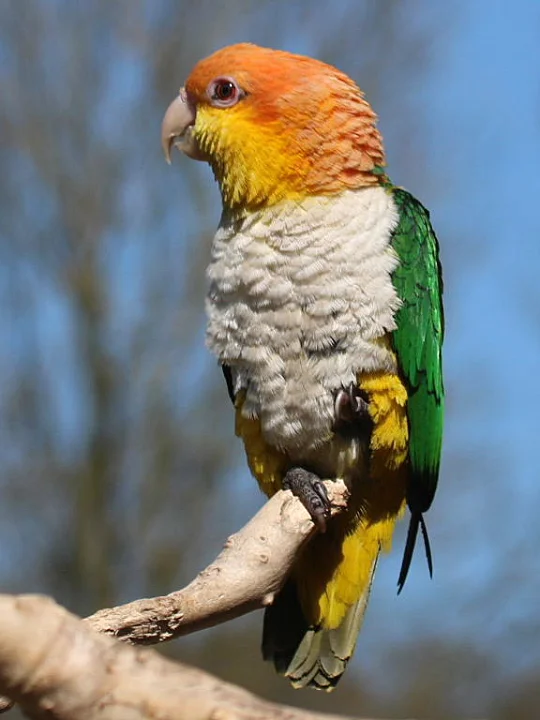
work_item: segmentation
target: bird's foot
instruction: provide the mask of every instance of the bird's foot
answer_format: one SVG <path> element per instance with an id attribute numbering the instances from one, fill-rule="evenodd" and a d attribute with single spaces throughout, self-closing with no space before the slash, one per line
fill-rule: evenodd
<path id="1" fill-rule="evenodd" d="M 369 411 L 369 403 L 366 394 L 352 382 L 348 388 L 342 388 L 336 393 L 334 405 L 335 411 L 336 423 L 351 423 L 370 418 Z"/>
<path id="2" fill-rule="evenodd" d="M 283 479 L 283 487 L 292 491 L 293 495 L 299 498 L 311 517 L 320 532 L 325 532 L 327 520 L 330 516 L 331 503 L 323 482 L 317 475 L 301 467 L 294 467 L 287 471 Z"/>

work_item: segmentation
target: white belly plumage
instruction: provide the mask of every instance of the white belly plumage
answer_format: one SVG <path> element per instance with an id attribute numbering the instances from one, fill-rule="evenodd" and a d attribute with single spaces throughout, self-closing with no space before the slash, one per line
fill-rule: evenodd
<path id="1" fill-rule="evenodd" d="M 349 191 L 335 197 L 311 197 L 300 203 L 287 203 L 235 220 L 224 218 L 213 240 L 209 276 L 207 344 L 220 361 L 231 368 L 235 392 L 245 389 L 244 416 L 260 418 L 263 433 L 268 443 L 288 451 L 315 449 L 329 437 L 334 417 L 334 391 L 355 381 L 358 372 L 380 370 L 395 371 L 395 358 L 385 346 L 374 341 L 395 328 L 394 318 L 400 302 L 390 278 L 398 260 L 390 245 L 391 233 L 399 218 L 391 195 L 381 187 Z"/>

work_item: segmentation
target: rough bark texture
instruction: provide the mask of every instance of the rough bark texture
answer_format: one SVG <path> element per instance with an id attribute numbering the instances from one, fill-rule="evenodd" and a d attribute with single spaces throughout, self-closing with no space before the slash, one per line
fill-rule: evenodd
<path id="1" fill-rule="evenodd" d="M 0 596 L 0 690 L 20 705 L 28 717 L 64 720 L 133 720 L 159 718 L 163 720 L 240 720 L 332 718 L 264 702 L 245 690 L 220 681 L 204 672 L 171 662 L 150 651 L 126 647 L 105 634 L 135 644 L 157 643 L 222 622 L 271 603 L 288 575 L 299 552 L 316 530 L 304 507 L 286 490 L 275 495 L 240 532 L 230 538 L 219 557 L 184 589 L 163 597 L 139 600 L 124 606 L 103 610 L 82 621 L 44 596 Z M 326 483 L 335 514 L 346 506 L 347 492 L 342 483 Z"/>
<path id="2" fill-rule="evenodd" d="M 281 491 L 272 497 L 243 529 L 228 539 L 221 554 L 185 588 L 162 597 L 138 600 L 125 605 L 99 611 L 85 620 L 97 631 L 137 644 L 154 644 L 209 627 L 271 604 L 276 594 L 281 588 L 302 548 L 315 532 L 315 527 L 305 508 L 287 491 Z M 347 491 L 343 483 L 327 482 L 326 486 L 332 503 L 332 514 L 337 513 L 346 506 Z"/>
<path id="3" fill-rule="evenodd" d="M 304 720 L 317 717 L 330 719 L 338 717 L 318 715 L 265 702 L 246 691 L 218 680 L 210 675 L 178 663 L 170 662 L 152 651 L 128 647 L 92 631 L 79 619 L 44 596 L 0 596 L 0 689 L 10 695 L 30 718 L 68 720 L 225 720 L 271 719 Z"/>
<path id="4" fill-rule="evenodd" d="M 0 596 L 0 689 L 10 695 L 30 718 L 68 720 L 221 720 L 259 720 L 268 719 L 307 720 L 311 718 L 337 719 L 337 716 L 319 715 L 265 702 L 246 691 L 219 680 L 204 672 L 167 660 L 150 650 L 127 647 L 94 632 L 79 619 L 44 596 Z"/>

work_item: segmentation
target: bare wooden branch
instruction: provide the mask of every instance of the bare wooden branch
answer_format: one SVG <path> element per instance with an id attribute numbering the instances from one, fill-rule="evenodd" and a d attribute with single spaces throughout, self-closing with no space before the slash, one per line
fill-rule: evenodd
<path id="1" fill-rule="evenodd" d="M 269 703 L 244 690 L 223 682 L 204 672 L 167 660 L 150 650 L 129 647 L 92 631 L 87 625 L 47 598 L 36 596 L 4 596 L 0 597 L 0 690 L 10 695 L 30 718 L 37 720 L 192 720 L 337 720 L 337 716 L 321 715 Z"/>
<path id="2" fill-rule="evenodd" d="M 138 600 L 125 605 L 99 611 L 81 622 L 98 632 L 134 644 L 158 643 L 214 625 L 271 604 L 290 572 L 299 552 L 317 530 L 301 503 L 288 491 L 281 491 L 272 497 L 244 528 L 229 538 L 221 554 L 185 588 L 165 596 Z M 10 629 L 11 645 L 1 630 L 10 613 L 0 616 L 0 686 L 28 689 L 35 683 L 23 676 L 26 669 L 32 668 L 37 646 L 41 647 L 45 656 L 50 653 L 55 663 L 56 646 L 62 647 L 69 640 L 55 636 L 64 633 L 63 625 L 54 631 L 45 626 L 44 610 L 40 609 L 36 620 L 28 611 L 29 607 L 34 612 L 37 598 L 11 598 L 4 596 L 3 602 L 8 604 L 12 615 L 19 613 L 18 620 Z M 327 482 L 326 486 L 332 505 L 332 515 L 346 508 L 348 494 L 344 483 Z M 212 719 L 255 717 L 297 718 L 311 716 L 293 714 L 277 714 L 269 715 L 213 714 Z M 66 681 L 72 688 L 88 680 L 88 669 L 84 678 L 69 677 Z M 84 714 L 60 715 L 46 717 L 101 718 L 110 716 Z M 80 648 L 86 648 L 92 635 L 81 631 Z M 0 712 L 8 711 L 13 702 L 0 697 Z M 10 657 L 19 630 L 20 634 L 17 657 Z M 27 665 L 24 655 L 26 649 L 25 637 L 29 638 L 28 649 L 32 646 Z M 78 632 L 68 623 L 74 642 L 79 643 Z M 34 627 L 35 637 L 24 626 L 23 617 Z M 49 610 L 51 624 L 60 611 L 55 605 L 56 611 Z M 46 636 L 53 647 L 48 651 L 45 641 L 35 643 Z M 200 717 L 189 715 L 170 715 L 170 717 Z M 78 668 L 79 659 L 75 658 L 73 667 Z M 122 718 L 129 718 L 124 707 Z M 155 717 L 137 714 L 132 717 Z M 184 673 L 197 672 L 183 668 Z M 18 691 L 9 697 L 17 699 Z M 86 663 L 96 661 L 87 657 Z M 39 604 L 48 602 L 42 598 Z M 239 693 L 245 692 L 232 688 Z"/>
<path id="3" fill-rule="evenodd" d="M 99 611 L 85 620 L 96 630 L 136 644 L 151 644 L 161 642 L 215 625 L 271 604 L 290 572 L 296 558 L 302 547 L 315 532 L 314 524 L 301 503 L 288 491 L 280 491 L 269 500 L 247 525 L 229 539 L 220 555 L 185 588 L 165 596 L 138 600 L 125 605 Z M 326 485 L 334 515 L 346 506 L 347 492 L 344 483 L 327 481 Z"/>

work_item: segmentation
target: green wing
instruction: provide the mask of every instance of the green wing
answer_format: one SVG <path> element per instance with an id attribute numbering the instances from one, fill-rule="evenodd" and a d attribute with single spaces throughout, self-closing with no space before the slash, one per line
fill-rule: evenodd
<path id="1" fill-rule="evenodd" d="M 403 304 L 396 316 L 397 328 L 393 334 L 393 342 L 401 372 L 408 390 L 408 414 L 410 430 L 409 453 L 411 471 L 407 494 L 407 500 L 411 516 L 406 545 L 398 583 L 398 593 L 403 588 L 410 565 L 419 528 L 422 529 L 430 575 L 432 571 L 431 553 L 425 524 L 422 514 L 428 510 L 433 500 L 437 486 L 442 445 L 444 406 L 444 390 L 442 372 L 442 346 L 444 331 L 442 299 L 442 279 L 437 238 L 431 225 L 428 211 L 411 195 L 402 189 L 395 188 L 392 192 L 401 218 L 393 234 L 392 243 L 401 263 L 393 275 L 393 283 Z"/>

